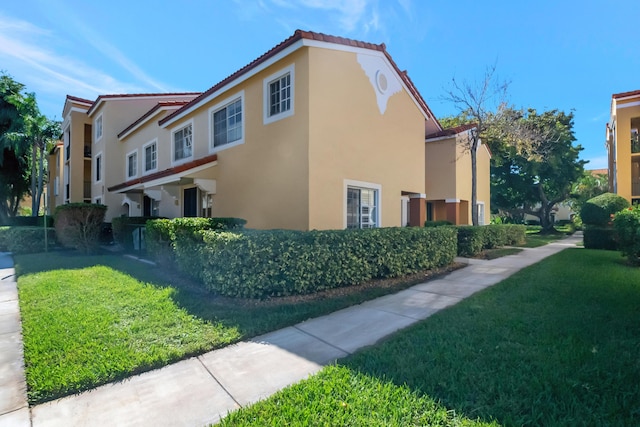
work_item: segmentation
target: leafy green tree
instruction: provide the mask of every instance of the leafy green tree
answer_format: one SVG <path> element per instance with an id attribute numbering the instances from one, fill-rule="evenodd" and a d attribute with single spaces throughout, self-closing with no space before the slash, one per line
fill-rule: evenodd
<path id="1" fill-rule="evenodd" d="M 579 212 L 586 201 L 592 198 L 605 193 L 609 192 L 608 178 L 608 174 L 594 174 L 589 171 L 584 171 L 583 175 L 579 180 L 575 182 L 572 188 L 571 200 L 569 202 L 572 208 L 575 212 Z"/>
<path id="2" fill-rule="evenodd" d="M 29 151 L 27 142 L 15 136 L 16 132 L 21 132 L 20 107 L 24 86 L 3 72 L 0 76 L 0 220 L 4 221 L 6 218 L 15 216 L 18 211 L 19 204 L 24 195 L 29 192 Z"/>
<path id="3" fill-rule="evenodd" d="M 557 110 L 546 111 L 539 114 L 534 108 L 523 111 L 509 109 L 504 116 L 512 118 L 502 123 L 503 128 L 497 127 L 494 134 L 501 144 L 495 143 L 493 148 L 492 187 L 492 206 L 513 216 L 528 214 L 538 217 L 542 226 L 542 232 L 553 232 L 551 214 L 554 206 L 569 199 L 573 186 L 583 175 L 585 161 L 579 159 L 579 154 L 582 149 L 580 145 L 574 146 L 575 138 L 573 128 L 573 112 L 567 113 Z"/>
<path id="4" fill-rule="evenodd" d="M 61 132 L 59 122 L 50 120 L 40 113 L 34 93 L 24 93 L 24 85 L 14 81 L 11 77 L 3 74 L 0 78 L 0 95 L 3 101 L 0 105 L 0 117 L 6 117 L 6 125 L 1 129 L 0 138 L 0 145 L 3 149 L 3 155 L 0 161 L 0 168 L 6 169 L 0 173 L 8 192 L 3 199 L 6 207 L 0 215 L 9 216 L 15 216 L 21 199 L 26 194 L 30 194 L 32 198 L 32 215 L 37 216 L 39 211 L 45 180 L 46 155 Z M 3 161 L 6 156 L 7 162 Z"/>

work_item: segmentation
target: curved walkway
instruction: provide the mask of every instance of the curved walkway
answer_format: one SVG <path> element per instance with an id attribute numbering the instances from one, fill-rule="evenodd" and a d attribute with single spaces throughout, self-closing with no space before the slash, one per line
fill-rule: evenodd
<path id="1" fill-rule="evenodd" d="M 279 390 L 320 370 L 324 366 L 375 343 L 381 339 L 504 279 L 522 269 L 581 241 L 581 233 L 538 248 L 526 249 L 517 254 L 489 261 L 460 259 L 470 265 L 440 278 L 423 283 L 395 294 L 382 297 L 252 339 L 135 376 L 121 382 L 104 385 L 92 390 L 29 408 L 26 402 L 26 387 L 24 377 L 20 322 L 14 273 L 10 256 L 0 254 L 0 272 L 3 278 L 0 291 L 0 426 L 178 426 L 201 426 L 217 422 L 229 412 L 267 397 Z"/>

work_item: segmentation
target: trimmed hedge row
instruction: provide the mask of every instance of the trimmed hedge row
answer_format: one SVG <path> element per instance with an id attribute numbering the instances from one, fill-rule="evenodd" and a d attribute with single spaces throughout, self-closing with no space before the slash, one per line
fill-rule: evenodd
<path id="1" fill-rule="evenodd" d="M 525 241 L 526 229 L 526 225 L 508 224 L 501 224 L 499 225 L 488 225 L 480 227 L 468 226 L 458 226 L 458 255 L 465 257 L 472 257 L 477 255 L 485 249 L 492 249 L 500 246 L 521 244 Z"/>
<path id="2" fill-rule="evenodd" d="M 39 227 L 43 227 L 45 218 L 44 216 L 17 216 L 15 217 L 10 217 L 5 219 L 0 225 L 1 226 Z M 53 227 L 53 222 L 54 220 L 52 216 L 47 216 L 46 219 L 47 223 L 47 227 Z"/>
<path id="3" fill-rule="evenodd" d="M 134 249 L 134 241 L 133 232 L 137 227 L 143 227 L 150 220 L 155 220 L 159 217 L 151 217 L 141 216 L 133 217 L 126 216 L 122 217 L 114 217 L 111 223 L 114 241 L 121 245 L 125 250 L 130 251 Z"/>
<path id="4" fill-rule="evenodd" d="M 257 298 L 315 293 L 322 290 L 353 285 L 377 278 L 390 278 L 451 264 L 456 254 L 456 229 L 452 227 L 426 228 L 383 228 L 363 230 L 294 231 L 284 230 L 250 230 L 239 232 L 204 230 L 174 227 L 171 238 L 178 267 L 204 283 L 207 288 L 222 295 L 234 297 Z M 152 249 L 151 240 L 159 234 L 148 233 L 148 250 Z"/>
<path id="5" fill-rule="evenodd" d="M 616 214 L 613 223 L 617 236 L 618 247 L 623 254 L 632 265 L 640 265 L 640 206 L 636 206 L 621 211 Z"/>
<path id="6" fill-rule="evenodd" d="M 7 252 L 11 252 L 15 254 L 19 254 L 43 252 L 48 248 L 45 248 L 44 227 L 33 227 L 5 226 L 0 228 L 0 251 Z M 55 230 L 52 228 L 47 228 L 47 236 L 49 248 L 55 244 Z"/>
<path id="7" fill-rule="evenodd" d="M 155 219 L 146 221 L 145 240 L 147 251 L 156 261 L 173 266 L 175 265 L 174 243 L 176 239 L 177 232 L 192 240 L 195 232 L 203 230 L 217 230 L 221 231 L 230 230 L 242 230 L 247 221 L 240 218 L 223 217 L 217 218 L 203 218 L 195 217 L 193 218 Z"/>

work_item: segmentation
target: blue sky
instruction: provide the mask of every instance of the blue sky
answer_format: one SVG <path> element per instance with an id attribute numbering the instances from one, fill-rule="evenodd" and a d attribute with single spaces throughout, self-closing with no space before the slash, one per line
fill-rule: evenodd
<path id="1" fill-rule="evenodd" d="M 459 82 L 481 80 L 487 67 L 496 64 L 499 79 L 510 81 L 509 100 L 516 107 L 575 110 L 575 130 L 578 141 L 585 149 L 580 157 L 591 161 L 587 168 L 606 168 L 604 135 L 612 93 L 640 89 L 640 54 L 640 34 L 634 21 L 640 14 L 640 0 L 607 0 L 540 0 L 536 2 L 457 0 L 181 0 L 129 1 L 117 0 L 14 0 L 0 4 L 0 68 L 35 92 L 41 109 L 48 117 L 60 119 L 66 93 L 94 100 L 99 94 L 205 90 L 290 36 L 297 28 L 384 44 L 400 68 L 407 72 L 437 117 L 456 113 L 455 107 L 442 99 L 454 78 Z"/>

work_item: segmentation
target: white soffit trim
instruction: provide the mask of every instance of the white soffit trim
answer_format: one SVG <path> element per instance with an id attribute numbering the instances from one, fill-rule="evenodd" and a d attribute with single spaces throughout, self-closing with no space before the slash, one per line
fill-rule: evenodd
<path id="1" fill-rule="evenodd" d="M 426 199 L 426 194 L 422 193 L 418 193 L 420 194 L 411 194 L 407 197 L 411 199 L 417 199 L 415 198 L 422 199 Z"/>
<path id="2" fill-rule="evenodd" d="M 114 192 L 117 193 L 124 193 L 131 190 L 151 188 L 170 184 L 190 174 L 199 172 L 206 169 L 217 165 L 217 160 L 188 170 L 150 181 L 141 183 L 136 183 L 121 189 Z"/>
<path id="3" fill-rule="evenodd" d="M 620 109 L 630 107 L 638 106 L 640 105 L 640 101 L 635 101 L 637 102 L 624 103 L 620 104 L 619 102 L 616 102 L 616 109 Z M 619 99 L 615 101 L 620 101 L 620 99 Z M 638 96 L 634 97 L 632 98 L 638 98 L 636 97 Z"/>
<path id="4" fill-rule="evenodd" d="M 460 203 L 461 200 L 459 199 L 453 198 L 449 198 L 451 199 L 445 199 L 445 203 Z"/>

